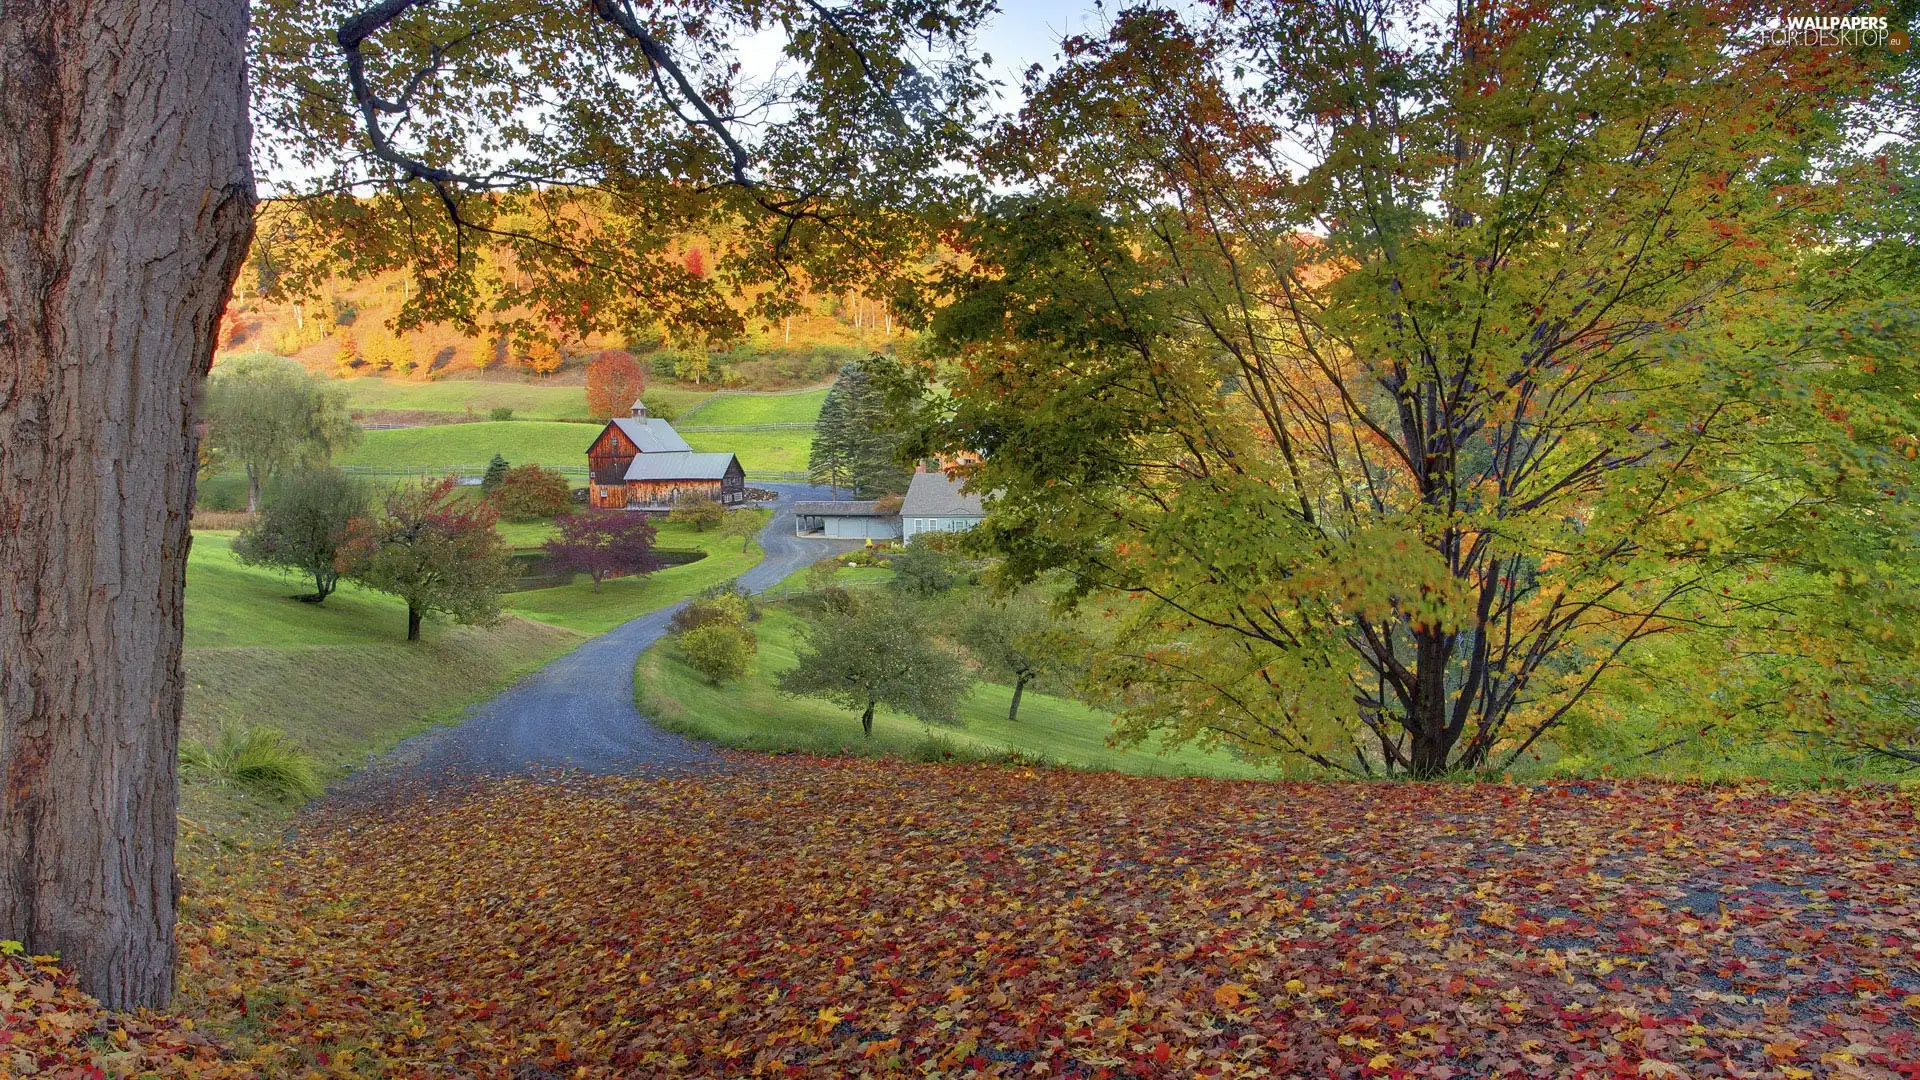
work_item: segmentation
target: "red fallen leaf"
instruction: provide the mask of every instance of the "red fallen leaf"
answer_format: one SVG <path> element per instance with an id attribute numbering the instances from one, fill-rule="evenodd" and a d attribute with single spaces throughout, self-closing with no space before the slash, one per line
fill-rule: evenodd
<path id="1" fill-rule="evenodd" d="M 1727 800 L 1678 785 L 1615 783 L 1603 794 L 1551 784 L 1527 797 L 1470 787 L 1228 783 L 788 758 L 697 777 L 506 784 L 428 805 L 343 811 L 310 820 L 261 885 L 234 894 L 217 921 L 240 927 L 226 948 L 193 951 L 207 931 L 191 917 L 182 926 L 185 1000 L 224 1022 L 238 1006 L 227 986 L 248 990 L 256 1041 L 311 1051 L 353 1043 L 362 1075 L 514 1079 L 540 1032 L 566 1039 L 568 1076 L 701 1075 L 1243 1075 L 1255 1058 L 1269 1075 L 1382 1076 L 1636 1077 L 1638 1061 L 1723 1062 L 1749 1076 L 1774 1071 L 1762 1047 L 1792 1037 L 1804 1063 L 1869 1043 L 1890 1062 L 1920 1060 L 1908 1013 L 1889 985 L 1870 1001 L 1848 993 L 1854 979 L 1903 969 L 1920 887 L 1912 807 L 1900 796 L 1760 792 Z M 1808 891 L 1840 885 L 1849 899 L 1813 907 Z M 1802 1003 L 1829 983 L 1844 992 L 1811 1014 Z M 1495 904 L 1520 934 L 1476 922 Z"/>

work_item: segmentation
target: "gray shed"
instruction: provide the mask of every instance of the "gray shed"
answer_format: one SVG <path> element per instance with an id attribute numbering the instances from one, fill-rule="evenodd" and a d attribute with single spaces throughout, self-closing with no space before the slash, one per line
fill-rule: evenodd
<path id="1" fill-rule="evenodd" d="M 877 503 L 870 501 L 804 501 L 795 503 L 796 535 L 824 538 L 891 540 L 900 537 L 900 522 L 897 514 L 876 510 Z"/>

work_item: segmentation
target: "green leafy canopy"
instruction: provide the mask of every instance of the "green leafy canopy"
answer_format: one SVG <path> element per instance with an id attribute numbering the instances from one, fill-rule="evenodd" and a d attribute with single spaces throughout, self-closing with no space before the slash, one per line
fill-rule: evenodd
<path id="1" fill-rule="evenodd" d="M 683 340 L 738 333 L 745 309 L 771 318 L 788 310 L 799 290 L 868 282 L 922 243 L 964 184 L 941 167 L 967 139 L 985 85 L 970 49 L 972 31 L 993 7 L 987 0 L 896 0 L 855 4 L 784 0 L 683 0 L 642 6 L 619 0 L 557 5 L 537 0 L 385 0 L 269 0 L 256 6 L 252 58 L 256 149 L 277 193 L 261 212 L 255 261 L 268 290 L 301 295 L 336 272 L 359 276 L 408 267 L 416 285 L 397 321 L 404 327 L 431 320 L 498 329 L 522 340 L 571 340 L 599 330 L 642 336 L 661 323 Z M 784 42 L 776 72 L 743 71 L 741 41 L 772 36 Z M 712 267 L 683 257 L 680 246 L 695 235 L 714 258 Z"/>
<path id="2" fill-rule="evenodd" d="M 1907 62 L 1884 51 L 1786 47 L 1755 33 L 1765 13 L 1742 5 L 1622 9 L 1596 2 L 1520 8 L 1473 4 L 1438 22 L 1402 4 L 1342 3 L 1121 12 L 1105 36 L 1074 39 L 981 160 L 1013 190 L 959 231 L 969 259 L 923 298 L 922 375 L 951 393 L 922 397 L 915 451 L 981 451 L 976 486 L 996 494 L 984 535 L 1020 577 L 1061 566 L 1123 626 L 1090 674 L 1126 712 L 1128 732 L 1228 742 L 1256 755 L 1297 753 L 1331 768 L 1421 775 L 1510 763 L 1568 720 L 1630 713 L 1677 725 L 1755 724 L 1780 737 L 1904 735 L 1920 688 L 1915 550 L 1920 317 L 1911 301 L 1912 153 L 1873 150 L 1873 119 L 1898 95 Z"/>

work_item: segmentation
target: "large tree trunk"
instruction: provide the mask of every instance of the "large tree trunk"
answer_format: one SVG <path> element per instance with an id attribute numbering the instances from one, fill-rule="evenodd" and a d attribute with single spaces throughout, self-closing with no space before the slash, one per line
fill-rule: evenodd
<path id="1" fill-rule="evenodd" d="M 861 717 L 863 732 L 863 737 L 870 738 L 871 736 L 876 702 L 870 698 Z"/>
<path id="2" fill-rule="evenodd" d="M 0 938 L 20 938 L 32 952 L 55 952 L 110 1007 L 164 1006 L 174 985 L 176 740 L 182 700 L 182 606 L 196 455 L 195 400 L 214 348 L 219 316 L 250 236 L 253 204 L 245 70 L 247 0 L 7 0 L 0 21 L 0 659 Z"/>
<path id="3" fill-rule="evenodd" d="M 408 625 L 407 638 L 409 642 L 418 641 L 420 637 L 422 621 L 422 612 L 416 607 L 409 603 L 408 612 Z"/>
<path id="4" fill-rule="evenodd" d="M 1410 772 L 1413 778 L 1425 780 L 1439 777 L 1447 771 L 1450 755 L 1460 732 L 1450 727 L 1446 673 L 1453 649 L 1453 638 L 1443 633 L 1417 633 L 1415 637 L 1415 661 L 1410 730 Z"/>

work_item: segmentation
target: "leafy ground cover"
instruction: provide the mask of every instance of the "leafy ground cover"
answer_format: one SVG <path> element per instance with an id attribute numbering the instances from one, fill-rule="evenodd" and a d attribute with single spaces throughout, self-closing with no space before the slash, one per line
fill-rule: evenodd
<path id="1" fill-rule="evenodd" d="M 705 558 L 635 578 L 616 578 L 603 582 L 597 594 L 583 574 L 572 585 L 510 593 L 504 600 L 506 610 L 561 627 L 590 634 L 602 632 L 627 620 L 691 596 L 709 586 L 731 580 L 759 562 L 763 553 L 757 542 L 749 543 L 743 553 L 740 537 L 724 537 L 715 531 L 697 532 L 686 526 L 659 524 L 656 543 L 661 548 L 707 551 Z M 764 522 L 770 510 L 734 511 L 755 514 Z"/>
<path id="2" fill-rule="evenodd" d="M 680 659 L 670 642 L 644 653 L 635 669 L 636 707 L 662 727 L 736 749 L 824 754 L 846 753 L 913 758 L 997 758 L 1017 754 L 1063 765 L 1144 775 L 1271 776 L 1274 770 L 1258 768 L 1222 752 L 1185 747 L 1163 756 L 1150 749 L 1118 749 L 1105 744 L 1112 727 L 1111 716 L 1069 699 L 1028 690 L 1017 722 L 1008 722 L 1009 687 L 983 682 L 961 708 L 962 726 L 929 728 L 919 721 L 886 708 L 877 712 L 873 737 L 863 738 L 857 714 L 823 700 L 787 698 L 776 691 L 776 674 L 794 666 L 799 618 L 776 603 L 754 627 L 760 645 L 744 678 L 714 687 Z M 889 571 L 865 568 L 842 573 L 850 585 Z"/>
<path id="3" fill-rule="evenodd" d="M 781 423 L 812 423 L 817 419 L 828 390 L 820 388 L 786 393 L 747 394 L 723 391 L 714 394 L 684 418 L 687 424 L 728 426 Z"/>
<path id="4" fill-rule="evenodd" d="M 189 1019 L 106 1013 L 93 998 L 77 989 L 70 975 L 59 969 L 53 958 L 0 954 L 0 1075 L 58 1080 L 102 1080 L 106 1077 L 192 1076 L 207 1080 L 239 1080 L 259 1075 L 250 1065 L 224 1060 L 220 1044 L 194 1029 Z"/>
<path id="5" fill-rule="evenodd" d="M 341 808 L 316 816 L 263 882 L 231 899 L 194 900 L 183 934 L 185 1007 L 209 1013 L 279 1073 L 487 1078 L 656 1076 L 1465 1077 L 1914 1077 L 1920 1056 L 1920 911 L 1914 806 L 1901 794 L 1718 789 L 1656 783 L 1508 785 L 1257 783 L 837 760 L 743 758 L 722 773 L 550 783 L 519 781 L 394 809 Z"/>

